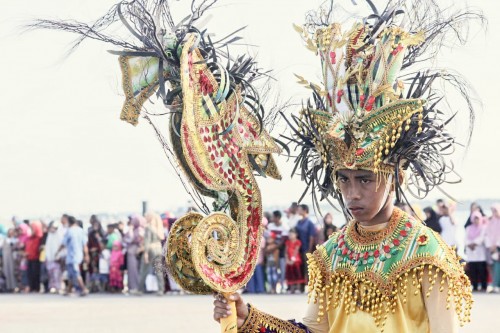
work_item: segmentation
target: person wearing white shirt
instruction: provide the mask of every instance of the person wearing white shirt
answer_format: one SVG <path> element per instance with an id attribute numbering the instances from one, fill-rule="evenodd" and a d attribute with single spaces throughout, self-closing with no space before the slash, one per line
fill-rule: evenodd
<path id="1" fill-rule="evenodd" d="M 286 210 L 288 222 L 288 226 L 289 230 L 295 228 L 295 227 L 299 221 L 300 221 L 301 217 L 297 212 L 298 208 L 298 206 L 297 202 L 293 202 L 290 207 Z"/>
<path id="2" fill-rule="evenodd" d="M 456 228 L 456 224 L 453 217 L 449 213 L 449 209 L 446 205 L 442 207 L 443 215 L 440 217 L 439 222 L 442 230 L 441 232 L 441 236 L 444 242 L 450 246 L 457 246 Z"/>

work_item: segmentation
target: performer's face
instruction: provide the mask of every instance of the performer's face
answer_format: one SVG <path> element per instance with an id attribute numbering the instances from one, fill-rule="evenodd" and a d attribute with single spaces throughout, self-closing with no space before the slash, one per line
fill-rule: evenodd
<path id="1" fill-rule="evenodd" d="M 360 222 L 371 222 L 380 212 L 386 208 L 388 200 L 388 196 L 386 191 L 386 180 L 384 176 L 377 180 L 377 176 L 373 172 L 364 170 L 339 170 L 337 174 L 338 183 L 347 208 L 355 219 Z"/>

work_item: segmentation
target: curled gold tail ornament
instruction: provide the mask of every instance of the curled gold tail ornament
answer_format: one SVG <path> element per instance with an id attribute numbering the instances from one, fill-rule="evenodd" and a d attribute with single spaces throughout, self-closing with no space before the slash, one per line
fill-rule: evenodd
<path id="1" fill-rule="evenodd" d="M 183 107 L 182 116 L 176 122 L 180 135 L 180 141 L 173 138 L 172 142 L 183 170 L 191 182 L 218 202 L 226 202 L 229 214 L 217 211 L 207 216 L 196 213 L 188 213 L 175 223 L 168 239 L 166 259 L 175 279 L 184 289 L 196 293 L 209 293 L 215 291 L 227 294 L 242 288 L 251 277 L 259 251 L 262 237 L 262 205 L 260 192 L 254 176 L 254 171 L 276 178 L 280 177 L 271 154 L 280 152 L 277 145 L 248 108 L 248 95 L 243 95 L 249 88 L 242 85 L 234 85 L 232 93 L 216 98 L 223 89 L 221 81 L 216 80 L 217 73 L 213 73 L 204 61 L 200 50 L 195 47 L 198 35 L 192 34 L 184 45 L 180 60 L 181 64 L 181 83 Z"/>

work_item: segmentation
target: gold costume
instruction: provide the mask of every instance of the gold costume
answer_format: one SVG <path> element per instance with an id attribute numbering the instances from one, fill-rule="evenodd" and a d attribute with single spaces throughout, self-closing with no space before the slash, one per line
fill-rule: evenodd
<path id="1" fill-rule="evenodd" d="M 355 221 L 351 221 L 344 229 L 334 234 L 309 257 L 309 292 L 310 304 L 306 315 L 303 320 L 304 328 L 298 327 L 296 323 L 283 321 L 251 308 L 250 315 L 240 332 L 304 332 L 323 333 L 364 332 L 410 332 L 414 333 L 441 332 L 452 333 L 457 331 L 458 325 L 469 321 L 472 299 L 470 283 L 454 250 L 447 246 L 436 233 L 396 207 L 390 221 L 385 225 L 381 225 L 370 228 L 361 228 Z M 271 329 L 270 331 L 262 330 L 262 327 Z"/>

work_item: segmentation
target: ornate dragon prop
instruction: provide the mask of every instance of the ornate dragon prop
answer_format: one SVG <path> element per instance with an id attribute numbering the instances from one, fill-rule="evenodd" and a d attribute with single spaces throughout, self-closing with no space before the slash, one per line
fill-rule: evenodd
<path id="1" fill-rule="evenodd" d="M 154 127 L 172 163 L 182 171 L 199 199 L 207 196 L 216 200 L 211 212 L 205 203 L 202 208 L 206 215 L 193 212 L 182 217 L 172 226 L 167 245 L 166 262 L 175 279 L 183 289 L 200 295 L 215 292 L 230 293 L 243 287 L 251 277 L 259 250 L 263 230 L 261 196 L 254 174 L 280 179 L 280 175 L 272 155 L 281 151 L 264 127 L 264 108 L 253 81 L 267 75 L 259 70 L 252 58 L 244 56 L 233 59 L 223 50 L 227 45 L 240 39 L 234 33 L 216 42 L 204 31 L 200 31 L 193 25 L 216 0 L 191 5 L 191 15 L 175 25 L 168 2 L 163 0 L 120 1 L 92 25 L 77 22 L 38 20 L 31 27 L 69 31 L 81 35 L 74 46 L 78 45 L 86 38 L 97 39 L 123 48 L 125 50 L 109 52 L 118 56 L 123 76 L 123 87 L 126 97 L 120 118 L 136 126 L 146 100 L 156 94 L 167 108 L 170 119 L 169 140 L 165 139 L 147 113 L 142 114 Z M 108 33 L 113 23 L 121 23 L 136 40 L 120 38 Z M 223 331 L 235 332 L 235 323 L 224 324 Z"/>

